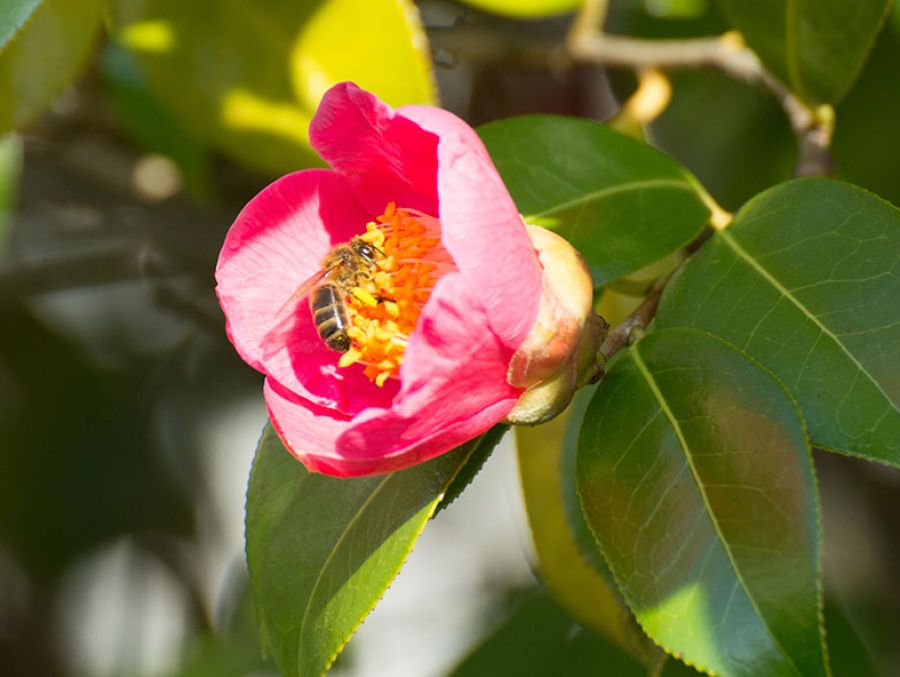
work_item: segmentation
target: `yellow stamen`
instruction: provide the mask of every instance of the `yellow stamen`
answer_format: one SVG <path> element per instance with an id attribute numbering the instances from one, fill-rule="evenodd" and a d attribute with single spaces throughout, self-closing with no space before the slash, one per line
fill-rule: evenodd
<path id="1" fill-rule="evenodd" d="M 354 348 L 352 348 L 342 354 L 339 360 L 339 367 L 347 367 L 359 361 L 362 356 L 362 353 Z"/>
<path id="2" fill-rule="evenodd" d="M 377 306 L 378 300 L 366 289 L 359 287 L 355 287 L 352 291 L 352 295 L 358 300 L 364 304 L 371 307 Z"/>
<path id="3" fill-rule="evenodd" d="M 439 223 L 435 218 L 414 210 L 402 208 L 390 203 L 381 216 L 366 225 L 366 232 L 359 237 L 377 249 L 376 269 L 371 275 L 361 276 L 347 301 L 351 325 L 346 332 L 353 345 L 339 360 L 339 366 L 343 367 L 358 362 L 365 365 L 364 373 L 379 386 L 398 374 L 408 340 L 437 280 L 445 273 L 456 269 L 451 258 L 441 244 Z"/>

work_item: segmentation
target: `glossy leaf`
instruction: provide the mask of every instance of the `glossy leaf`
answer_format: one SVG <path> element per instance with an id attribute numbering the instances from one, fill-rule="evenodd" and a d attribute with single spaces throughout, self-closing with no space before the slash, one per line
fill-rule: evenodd
<path id="1" fill-rule="evenodd" d="M 540 18 L 573 11 L 583 4 L 584 0 L 461 0 L 466 4 L 485 11 L 515 18 Z"/>
<path id="2" fill-rule="evenodd" d="M 813 445 L 900 466 L 900 258 L 900 210 L 859 188 L 827 179 L 804 179 L 780 185 L 757 196 L 740 211 L 729 228 L 719 233 L 696 254 L 665 293 L 656 318 L 656 326 L 690 326 L 704 329 L 729 340 L 773 372 L 788 387 L 803 408 Z"/>
<path id="3" fill-rule="evenodd" d="M 514 675 L 518 677 L 544 677 L 550 675 L 570 677 L 609 675 L 617 677 L 642 677 L 647 674 L 640 664 L 627 654 L 577 625 L 570 617 L 545 594 L 535 590 L 522 599 L 506 619 L 449 674 L 453 677 L 484 677 L 496 675 Z"/>
<path id="4" fill-rule="evenodd" d="M 343 80 L 352 80 L 392 105 L 433 102 L 434 93 L 426 40 L 411 0 L 259 0 L 244 2 L 212 0 L 114 0 L 115 38 L 134 53 L 150 87 L 187 131 L 251 167 L 275 174 L 321 163 L 308 144 L 307 127 L 320 99 L 329 86 Z"/>
<path id="5" fill-rule="evenodd" d="M 633 612 L 646 632 L 664 648 L 705 671 L 721 675 L 828 675 L 820 617 L 822 599 L 820 531 L 814 471 L 802 420 L 785 388 L 757 365 L 719 339 L 695 330 L 674 329 L 651 333 L 617 358 L 598 388 L 587 411 L 579 440 L 577 481 L 584 514 Z"/>
<path id="6" fill-rule="evenodd" d="M 709 214 L 700 187 L 691 175 L 658 150 L 591 121 L 551 116 L 524 116 L 486 124 L 478 130 L 520 211 L 528 222 L 551 228 L 565 237 L 579 250 L 591 267 L 595 284 L 600 286 L 624 276 L 678 249 L 696 237 L 707 221 Z"/>
<path id="7" fill-rule="evenodd" d="M 566 423 L 561 456 L 559 460 L 561 474 L 560 485 L 566 523 L 580 554 L 600 577 L 605 580 L 621 599 L 616 583 L 603 554 L 598 547 L 581 508 L 581 503 L 577 491 L 576 472 L 579 435 L 584 421 L 584 416 L 598 386 L 594 385 L 583 388 L 577 392 L 573 400 Z"/>
<path id="8" fill-rule="evenodd" d="M 786 2 L 782 0 L 717 0 L 720 7 L 732 25 L 744 34 L 748 43 L 758 54 L 768 69 L 779 79 L 802 98 L 812 103 L 830 103 L 842 98 L 854 81 L 872 45 L 891 0 L 796 0 Z"/>
<path id="9" fill-rule="evenodd" d="M 40 2 L 15 0 L 12 4 L 5 2 L 0 10 L 0 134 L 27 124 L 43 112 L 72 80 L 80 73 L 99 29 L 101 0 L 44 0 Z"/>
<path id="10" fill-rule="evenodd" d="M 470 442 L 471 450 L 466 461 L 460 468 L 447 488 L 434 514 L 436 516 L 454 502 L 474 480 L 510 427 L 504 424 L 497 424 L 478 438 Z"/>
<path id="11" fill-rule="evenodd" d="M 453 478 L 468 458 L 475 444 L 470 444 L 424 464 L 398 473 L 358 479 L 340 479 L 309 473 L 286 450 L 269 425 L 261 438 L 251 475 L 247 503 L 247 555 L 262 640 L 271 653 L 282 676 L 319 675 L 327 669 L 358 626 L 386 591 Z"/>
<path id="12" fill-rule="evenodd" d="M 561 605 L 578 621 L 641 662 L 649 664 L 662 658 L 644 638 L 620 596 L 593 543 L 579 543 L 579 537 L 571 529 L 567 519 L 563 485 L 569 482 L 574 486 L 574 473 L 567 473 L 562 464 L 565 451 L 575 446 L 586 402 L 583 397 L 578 409 L 538 427 L 516 427 L 519 469 L 524 501 L 537 557 L 537 572 L 542 582 Z M 599 555 L 592 562 L 589 553 Z M 577 428 L 569 419 L 576 419 Z"/>

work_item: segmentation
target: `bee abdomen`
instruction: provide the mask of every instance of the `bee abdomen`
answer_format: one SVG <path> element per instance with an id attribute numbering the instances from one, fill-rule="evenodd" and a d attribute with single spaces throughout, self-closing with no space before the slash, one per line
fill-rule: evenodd
<path id="1" fill-rule="evenodd" d="M 346 331 L 349 326 L 349 321 L 343 297 L 339 289 L 335 285 L 327 284 L 315 289 L 310 296 L 310 306 L 316 328 L 320 337 L 329 348 L 341 352 L 346 352 L 352 346 Z"/>

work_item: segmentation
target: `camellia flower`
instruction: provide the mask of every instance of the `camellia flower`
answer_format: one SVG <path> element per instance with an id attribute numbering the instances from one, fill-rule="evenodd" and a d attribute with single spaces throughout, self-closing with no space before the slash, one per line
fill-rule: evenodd
<path id="1" fill-rule="evenodd" d="M 271 183 L 244 208 L 229 231 L 217 265 L 217 292 L 226 317 L 228 334 L 242 358 L 265 375 L 264 394 L 271 421 L 289 451 L 310 470 L 345 477 L 393 471 L 430 459 L 480 434 L 513 413 L 524 392 L 572 370 L 573 355 L 585 352 L 582 329 L 566 323 L 572 314 L 555 301 L 560 293 L 545 294 L 547 271 L 499 175 L 475 132 L 455 115 L 429 106 L 407 106 L 394 110 L 351 83 L 341 83 L 327 92 L 310 126 L 310 142 L 332 170 L 301 170 Z M 548 351 L 558 322 L 563 327 L 561 346 Z M 556 409 L 568 402 L 573 387 L 567 384 L 568 394 L 554 400 Z"/>

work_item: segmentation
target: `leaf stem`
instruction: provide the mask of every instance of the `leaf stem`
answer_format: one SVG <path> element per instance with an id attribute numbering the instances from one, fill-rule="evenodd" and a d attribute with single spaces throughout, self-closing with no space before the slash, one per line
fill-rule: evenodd
<path id="1" fill-rule="evenodd" d="M 622 67 L 665 69 L 714 67 L 735 78 L 764 88 L 779 101 L 794 132 L 798 145 L 798 158 L 794 173 L 799 176 L 826 175 L 831 173 L 833 165 L 829 150 L 834 128 L 834 113 L 830 106 L 812 108 L 788 90 L 766 70 L 754 52 L 746 46 L 740 33 L 732 32 L 709 38 L 650 40 L 605 34 L 602 28 L 607 12 L 607 0 L 585 0 L 573 24 L 567 39 L 568 52 L 573 60 Z"/>

